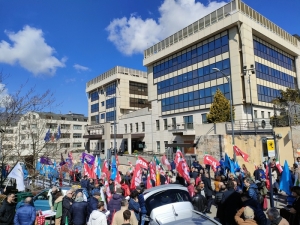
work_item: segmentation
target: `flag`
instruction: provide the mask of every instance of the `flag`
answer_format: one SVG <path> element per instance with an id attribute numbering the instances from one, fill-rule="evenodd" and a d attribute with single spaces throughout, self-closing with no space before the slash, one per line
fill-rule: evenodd
<path id="1" fill-rule="evenodd" d="M 94 165 L 95 170 L 94 171 L 98 178 L 100 178 L 101 174 L 101 164 L 100 160 L 101 162 L 100 156 L 98 159 L 97 155 L 94 162 L 95 166 Z"/>
<path id="2" fill-rule="evenodd" d="M 108 202 L 111 200 L 112 196 L 111 192 L 110 191 L 109 185 L 107 180 L 105 181 L 106 193 Z"/>
<path id="3" fill-rule="evenodd" d="M 36 164 L 36 171 L 39 171 L 41 169 L 41 165 L 40 161 L 37 161 Z"/>
<path id="4" fill-rule="evenodd" d="M 218 166 L 220 165 L 219 161 L 210 155 L 205 155 L 204 158 L 204 164 L 210 165 L 215 172 L 217 167 Z"/>
<path id="5" fill-rule="evenodd" d="M 50 158 L 45 156 L 42 156 L 40 159 L 40 163 L 46 165 L 53 165 L 53 164 Z"/>
<path id="6" fill-rule="evenodd" d="M 96 176 L 94 172 L 94 163 L 91 167 L 87 162 L 84 162 L 84 175 L 87 175 L 89 178 L 96 179 Z"/>
<path id="7" fill-rule="evenodd" d="M 161 184 L 160 179 L 160 172 L 158 171 L 156 171 L 156 186 L 159 186 Z"/>
<path id="8" fill-rule="evenodd" d="M 281 172 L 282 174 L 283 170 L 277 158 L 276 160 L 276 167 L 281 175 Z"/>
<path id="9" fill-rule="evenodd" d="M 283 190 L 286 194 L 290 195 L 291 194 L 290 189 L 293 186 L 292 179 L 288 164 L 286 160 L 285 161 L 285 162 L 283 170 L 280 181 L 280 190 Z"/>
<path id="10" fill-rule="evenodd" d="M 66 164 L 66 163 L 63 157 L 63 154 L 61 152 L 61 162 L 59 164 L 61 167 Z"/>
<path id="11" fill-rule="evenodd" d="M 185 159 L 184 158 L 180 150 L 179 151 L 177 150 L 175 158 L 176 168 L 176 169 L 181 176 L 185 179 L 188 184 L 190 181 L 189 171 L 188 166 Z"/>
<path id="12" fill-rule="evenodd" d="M 117 154 L 115 155 L 117 166 L 118 167 L 120 163 L 119 162 L 118 155 Z"/>
<path id="13" fill-rule="evenodd" d="M 115 180 L 117 175 L 117 169 L 116 160 L 114 156 L 112 156 L 111 163 L 111 172 L 110 179 Z"/>
<path id="14" fill-rule="evenodd" d="M 26 166 L 24 163 L 22 166 L 24 177 L 25 180 L 28 176 L 28 172 L 26 168 Z"/>
<path id="15" fill-rule="evenodd" d="M 48 131 L 45 136 L 44 140 L 45 142 L 49 142 L 51 137 L 50 130 L 49 128 Z"/>
<path id="16" fill-rule="evenodd" d="M 171 166 L 166 156 L 167 155 L 163 155 L 161 160 L 163 165 L 165 165 L 169 171 L 170 169 L 171 171 Z"/>
<path id="17" fill-rule="evenodd" d="M 244 152 L 235 145 L 234 144 L 233 148 L 235 152 L 236 156 L 241 156 L 244 160 L 245 162 L 249 162 L 249 155 Z"/>
<path id="18" fill-rule="evenodd" d="M 23 191 L 25 190 L 24 179 L 24 175 L 22 167 L 19 162 L 15 165 L 15 166 L 10 172 L 7 177 L 16 179 L 17 187 L 18 191 Z"/>
<path id="19" fill-rule="evenodd" d="M 153 162 L 151 161 L 149 165 L 150 179 L 154 181 L 156 184 L 156 177 L 155 166 Z"/>
<path id="20" fill-rule="evenodd" d="M 95 158 L 94 156 L 83 152 L 82 155 L 81 159 L 82 157 L 82 164 L 85 160 L 88 164 L 93 165 L 94 164 Z"/>
<path id="21" fill-rule="evenodd" d="M 137 159 L 136 164 L 140 164 L 140 167 L 144 169 L 148 169 L 148 166 L 149 162 L 143 158 L 139 156 L 138 157 L 138 161 Z"/>
<path id="22" fill-rule="evenodd" d="M 109 180 L 110 176 L 109 168 L 107 160 L 104 160 L 102 168 L 102 171 L 103 175 L 101 176 L 105 176 L 106 179 Z"/>
<path id="23" fill-rule="evenodd" d="M 73 158 L 71 150 L 69 153 L 68 151 L 68 158 L 70 158 L 73 162 Z"/>
<path id="24" fill-rule="evenodd" d="M 55 139 L 54 134 L 51 134 L 51 140 L 53 143 Z"/>
<path id="25" fill-rule="evenodd" d="M 149 169 L 147 176 L 147 183 L 146 188 L 148 189 L 152 187 L 152 184 L 150 175 L 150 171 Z"/>
<path id="26" fill-rule="evenodd" d="M 141 181 L 141 174 L 142 176 L 141 169 L 141 164 L 138 163 L 138 165 L 137 163 L 132 177 L 131 183 L 131 187 L 130 185 L 131 190 L 133 190 L 138 186 L 140 185 Z"/>
<path id="27" fill-rule="evenodd" d="M 230 159 L 227 154 L 228 153 L 225 153 L 225 157 L 224 166 L 226 170 L 226 168 L 230 169 L 231 168 Z"/>
<path id="28" fill-rule="evenodd" d="M 61 136 L 60 124 L 58 127 L 57 135 L 56 136 L 56 140 L 59 140 Z"/>
<path id="29" fill-rule="evenodd" d="M 129 166 L 129 171 L 131 174 L 134 170 L 134 168 L 132 164 L 128 158 L 127 159 Z"/>

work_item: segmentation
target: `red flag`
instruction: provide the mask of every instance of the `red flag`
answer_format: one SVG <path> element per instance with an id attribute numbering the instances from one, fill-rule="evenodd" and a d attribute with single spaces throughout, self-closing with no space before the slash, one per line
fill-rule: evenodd
<path id="1" fill-rule="evenodd" d="M 109 185 L 107 180 L 105 181 L 106 193 L 108 201 L 109 203 L 110 199 L 111 201 L 112 195 L 110 191 Z"/>
<path id="2" fill-rule="evenodd" d="M 115 156 L 117 166 L 119 166 L 119 161 L 117 153 Z"/>
<path id="3" fill-rule="evenodd" d="M 137 159 L 136 164 L 139 164 L 141 168 L 146 169 L 148 169 L 148 166 L 149 162 L 143 158 L 139 156 L 138 157 L 138 161 Z"/>
<path id="4" fill-rule="evenodd" d="M 150 175 L 150 179 L 151 179 L 155 182 L 156 181 L 156 177 L 155 166 L 152 161 L 151 161 L 149 165 Z"/>
<path id="5" fill-rule="evenodd" d="M 244 152 L 235 145 L 234 147 L 233 145 L 233 148 L 237 156 L 241 156 L 244 160 L 245 162 L 249 162 L 249 155 Z"/>
<path id="6" fill-rule="evenodd" d="M 137 163 L 132 177 L 130 189 L 133 190 L 138 186 L 140 185 L 141 181 L 141 174 L 142 176 L 141 170 L 141 166 L 139 165 L 142 165 L 138 163 L 138 165 Z"/>
<path id="7" fill-rule="evenodd" d="M 278 160 L 276 158 L 276 166 L 280 174 L 281 173 L 282 173 L 283 170 Z"/>
<path id="8" fill-rule="evenodd" d="M 96 175 L 94 171 L 94 164 L 90 167 L 85 161 L 84 163 L 84 175 L 87 175 L 89 178 L 96 179 Z"/>
<path id="9" fill-rule="evenodd" d="M 102 170 L 101 171 L 108 181 L 110 178 L 110 174 L 108 165 L 107 160 L 104 160 L 103 167 L 102 165 Z"/>
<path id="10" fill-rule="evenodd" d="M 150 176 L 150 170 L 147 176 L 147 189 L 152 188 L 152 184 Z"/>
<path id="11" fill-rule="evenodd" d="M 210 155 L 205 155 L 204 158 L 204 164 L 212 165 L 211 166 L 214 171 L 216 171 L 217 166 L 221 165 L 220 164 L 218 160 L 214 158 Z"/>
<path id="12" fill-rule="evenodd" d="M 189 183 L 190 179 L 189 174 L 189 169 L 185 159 L 184 158 L 181 152 L 181 151 L 178 150 L 176 154 L 175 159 L 176 169 L 181 176 Z"/>
<path id="13" fill-rule="evenodd" d="M 171 166 L 166 156 L 167 155 L 163 155 L 161 160 L 163 165 L 167 166 L 167 169 L 170 170 L 171 170 Z"/>
<path id="14" fill-rule="evenodd" d="M 68 159 L 69 157 L 72 161 L 73 163 L 73 158 L 71 150 L 68 154 Z"/>

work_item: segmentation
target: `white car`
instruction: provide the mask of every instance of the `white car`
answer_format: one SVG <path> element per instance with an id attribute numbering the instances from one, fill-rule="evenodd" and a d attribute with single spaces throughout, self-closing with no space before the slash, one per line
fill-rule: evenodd
<path id="1" fill-rule="evenodd" d="M 187 188 L 181 185 L 177 184 L 169 184 L 167 185 L 163 185 L 148 189 L 144 191 L 144 195 L 147 212 L 146 221 L 148 221 L 149 225 L 160 225 L 187 224 L 191 225 L 195 224 L 205 224 L 210 225 L 214 224 L 218 225 L 221 224 L 205 215 L 194 210 L 191 201 Z"/>

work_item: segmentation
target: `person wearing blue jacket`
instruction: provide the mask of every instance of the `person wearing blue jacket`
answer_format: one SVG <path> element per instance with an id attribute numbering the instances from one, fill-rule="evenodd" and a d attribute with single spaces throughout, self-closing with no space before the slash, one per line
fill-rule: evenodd
<path id="1" fill-rule="evenodd" d="M 34 224 L 36 217 L 36 211 L 34 207 L 30 204 L 32 200 L 32 198 L 31 197 L 27 197 L 24 201 L 24 204 L 20 206 L 20 207 L 16 212 L 14 219 L 14 224 L 17 225 L 30 225 Z"/>
<path id="2" fill-rule="evenodd" d="M 258 188 L 256 184 L 252 182 L 253 181 L 249 178 L 245 178 L 244 181 L 245 191 L 248 195 L 251 198 L 257 201 L 258 201 L 258 196 L 257 194 Z"/>
<path id="3" fill-rule="evenodd" d="M 74 203 L 73 203 L 70 211 L 72 219 L 74 225 L 84 225 L 86 224 L 88 215 L 87 214 L 87 209 L 88 203 L 84 201 L 83 194 L 82 192 L 78 192 L 75 199 Z"/>
<path id="4" fill-rule="evenodd" d="M 133 190 L 130 196 L 129 204 L 128 209 L 134 211 L 134 213 L 136 217 L 137 220 L 140 221 L 140 212 L 141 210 L 138 198 L 139 192 L 138 194 L 137 190 Z"/>
<path id="5" fill-rule="evenodd" d="M 97 208 L 99 200 L 102 198 L 100 197 L 101 195 L 99 191 L 95 191 L 93 194 L 93 197 L 91 197 L 89 202 L 88 205 L 88 218 L 86 219 L 89 219 L 89 217 L 93 210 L 97 210 L 99 208 Z"/>
<path id="6" fill-rule="evenodd" d="M 145 221 L 145 219 L 147 212 L 145 204 L 144 194 L 143 196 L 144 186 L 142 182 L 136 189 L 139 194 L 138 196 L 138 200 L 140 207 L 141 211 L 140 212 L 140 218 L 141 222 L 140 225 L 144 225 Z"/>

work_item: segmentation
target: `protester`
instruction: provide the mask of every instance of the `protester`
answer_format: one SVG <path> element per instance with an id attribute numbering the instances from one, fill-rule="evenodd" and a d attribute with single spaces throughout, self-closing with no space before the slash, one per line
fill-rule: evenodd
<path id="1" fill-rule="evenodd" d="M 27 197 L 24 201 L 25 204 L 19 208 L 16 212 L 14 219 L 14 224 L 17 225 L 32 225 L 35 221 L 36 215 L 36 211 L 34 207 L 30 204 L 32 200 L 32 198 L 31 197 Z"/>
<path id="2" fill-rule="evenodd" d="M 55 218 L 55 225 L 59 225 L 61 224 L 62 214 L 62 208 L 63 210 L 62 203 L 63 199 L 63 195 L 60 191 L 56 193 L 55 198 L 56 199 L 54 203 L 54 207 L 53 210 L 56 211 Z"/>
<path id="3" fill-rule="evenodd" d="M 195 179 L 193 178 L 190 179 L 190 184 L 187 188 L 190 196 L 192 198 L 195 194 Z"/>
<path id="4" fill-rule="evenodd" d="M 138 196 L 138 200 L 140 207 L 141 211 L 140 209 L 140 225 L 144 225 L 145 221 L 145 219 L 147 212 L 145 203 L 144 194 L 143 196 L 144 186 L 142 182 L 136 189 L 139 194 Z"/>
<path id="5" fill-rule="evenodd" d="M 141 212 L 140 206 L 138 200 L 138 192 L 135 190 L 133 190 L 130 197 L 128 209 L 133 211 L 135 215 L 137 220 L 140 221 L 140 210 Z"/>
<path id="6" fill-rule="evenodd" d="M 291 208 L 282 208 L 280 211 L 280 215 L 291 223 L 293 222 L 293 225 L 295 224 L 299 225 L 300 223 L 300 188 L 299 186 L 295 186 L 291 188 L 292 195 L 295 199 L 293 203 L 292 204 Z"/>
<path id="7" fill-rule="evenodd" d="M 49 191 L 47 197 L 48 195 L 48 199 L 49 205 L 52 211 L 53 211 L 54 204 L 55 200 L 55 197 L 59 190 L 59 188 L 55 186 L 53 186 Z"/>
<path id="8" fill-rule="evenodd" d="M 109 181 L 109 186 L 110 192 L 111 194 L 115 193 L 115 184 L 113 180 L 111 178 Z"/>
<path id="9" fill-rule="evenodd" d="M 244 181 L 245 191 L 248 195 L 250 197 L 257 201 L 258 201 L 258 188 L 256 184 L 252 182 L 250 178 L 245 178 Z"/>
<path id="10" fill-rule="evenodd" d="M 96 210 L 93 210 L 89 217 L 89 219 L 87 225 L 107 225 L 107 220 L 106 215 L 102 212 L 104 209 L 104 203 L 105 202 L 101 201 L 97 203 Z"/>
<path id="11" fill-rule="evenodd" d="M 66 196 L 63 197 L 62 204 L 62 216 L 61 223 L 62 225 L 66 224 L 66 219 L 68 219 L 68 223 L 70 224 L 74 223 L 72 221 L 71 212 L 71 208 L 74 200 L 72 198 L 74 193 L 75 192 L 71 189 L 67 191 Z"/>
<path id="12" fill-rule="evenodd" d="M 270 208 L 269 210 L 268 208 L 267 214 L 268 218 L 271 222 L 271 225 L 289 225 L 288 221 L 280 216 L 280 215 L 276 208 Z"/>
<path id="13" fill-rule="evenodd" d="M 113 220 L 111 225 L 122 225 L 124 220 L 123 219 L 123 212 L 128 209 L 128 204 L 129 206 L 128 200 L 124 199 L 123 199 L 121 203 L 121 209 L 114 214 Z M 133 225 L 138 225 L 138 222 L 135 216 L 131 216 L 133 217 L 130 217 L 130 224 Z"/>
<path id="14" fill-rule="evenodd" d="M 2 205 L 0 209 L 0 224 L 3 225 L 12 225 L 14 224 L 15 210 L 16 206 L 15 199 L 15 194 L 11 193 L 10 192 L 4 200 L 3 199 Z"/>
<path id="15" fill-rule="evenodd" d="M 214 183 L 215 189 L 214 188 L 215 192 L 219 192 L 219 190 L 222 184 L 223 185 L 222 181 L 221 183 L 221 176 L 216 176 Z"/>
<path id="16" fill-rule="evenodd" d="M 300 186 L 300 166 L 296 164 L 293 164 L 294 172 L 294 186 Z"/>
<path id="17" fill-rule="evenodd" d="M 91 214 L 93 210 L 97 210 L 98 209 L 97 206 L 98 208 L 98 203 L 101 197 L 99 196 L 101 196 L 100 192 L 95 191 L 93 194 L 92 198 L 91 196 L 89 203 L 88 204 L 87 210 L 88 208 L 88 217 Z"/>
<path id="18" fill-rule="evenodd" d="M 300 157 L 297 157 L 296 160 L 295 164 L 299 165 L 297 166 L 300 167 Z"/>
<path id="19" fill-rule="evenodd" d="M 112 221 L 113 216 L 115 213 L 116 212 L 120 210 L 121 208 L 121 202 L 123 199 L 122 193 L 122 189 L 120 188 L 116 188 L 116 194 L 115 192 L 112 196 L 112 198 L 108 203 L 108 210 L 110 210 L 109 222 L 110 221 Z"/>
<path id="20" fill-rule="evenodd" d="M 218 192 L 216 192 L 215 197 L 215 201 L 214 201 L 217 206 L 221 203 L 223 195 L 223 194 L 226 190 L 226 186 L 224 184 L 222 185 L 221 186 Z"/>
<path id="21" fill-rule="evenodd" d="M 195 181 L 197 179 L 198 175 L 199 174 L 197 169 L 195 167 L 191 167 L 190 177 L 194 179 Z"/>
<path id="22" fill-rule="evenodd" d="M 194 197 L 192 198 L 192 202 L 194 209 L 195 210 L 202 213 L 205 213 L 207 209 L 207 200 L 203 194 L 201 193 L 201 189 L 196 189 L 196 191 Z"/>
<path id="23" fill-rule="evenodd" d="M 132 225 L 130 224 L 131 212 L 129 210 L 125 210 L 123 213 L 123 219 L 124 221 L 122 225 Z"/>
<path id="24" fill-rule="evenodd" d="M 207 200 L 207 208 L 206 213 L 210 214 L 211 213 L 210 209 L 211 211 L 211 206 L 213 202 L 213 197 L 212 199 L 213 191 L 211 184 L 211 181 L 209 177 L 208 173 L 204 173 L 206 174 L 202 177 L 202 181 L 200 182 L 200 186 L 203 185 L 204 185 L 205 196 Z"/>
<path id="25" fill-rule="evenodd" d="M 75 199 L 74 203 L 72 205 L 71 210 L 71 214 L 72 220 L 74 225 L 85 225 L 87 220 L 88 215 L 87 209 L 88 203 L 84 201 L 83 194 L 82 192 L 78 192 Z"/>
<path id="26" fill-rule="evenodd" d="M 237 224 L 240 225 L 257 225 L 257 223 L 254 219 L 254 212 L 251 208 L 247 206 L 240 209 L 236 214 L 234 218 Z M 244 216 L 245 220 L 242 218 L 241 217 L 242 213 Z"/>
<path id="27" fill-rule="evenodd" d="M 84 188 L 88 190 L 88 181 L 89 183 L 87 175 L 84 175 L 83 179 L 80 181 L 81 188 Z"/>
<path id="28" fill-rule="evenodd" d="M 123 196 L 125 197 L 130 196 L 130 189 L 128 185 L 129 184 L 127 184 L 125 179 L 122 179 L 120 183 L 121 183 L 121 187 L 123 191 Z"/>

